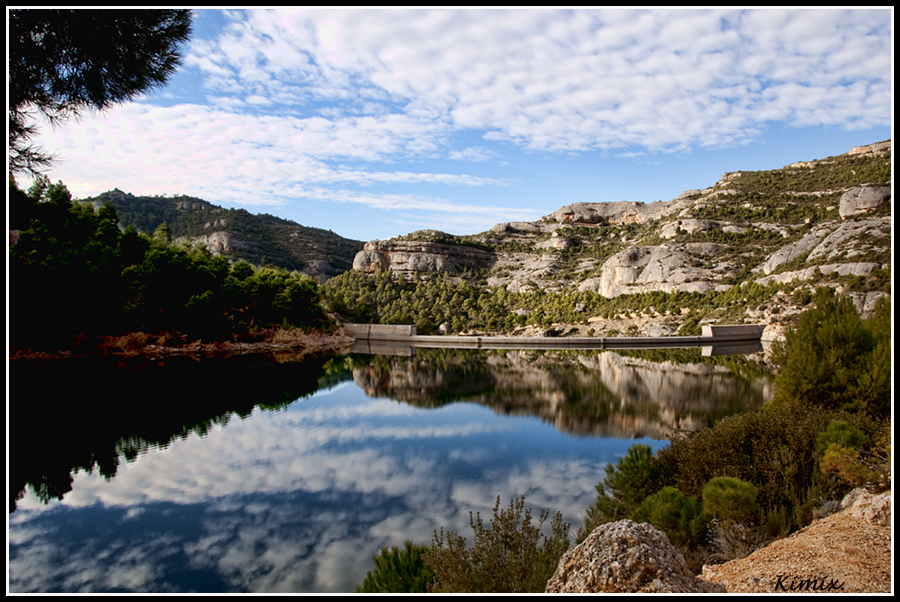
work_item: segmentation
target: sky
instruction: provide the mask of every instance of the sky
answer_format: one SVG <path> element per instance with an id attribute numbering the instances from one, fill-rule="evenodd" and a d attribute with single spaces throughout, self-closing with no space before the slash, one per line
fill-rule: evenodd
<path id="1" fill-rule="evenodd" d="M 181 67 L 165 86 L 102 114 L 90 114 L 55 128 L 45 126 L 37 142 L 59 157 L 47 176 L 64 182 L 77 199 L 117 188 L 136 195 L 191 195 L 218 205 L 271 214 L 358 240 L 384 239 L 427 228 L 459 235 L 482 233 L 501 221 L 534 221 L 570 203 L 671 200 L 686 190 L 710 187 L 727 171 L 772 169 L 843 153 L 854 147 L 892 138 L 893 9 L 623 10 L 281 9 L 197 10 Z"/>

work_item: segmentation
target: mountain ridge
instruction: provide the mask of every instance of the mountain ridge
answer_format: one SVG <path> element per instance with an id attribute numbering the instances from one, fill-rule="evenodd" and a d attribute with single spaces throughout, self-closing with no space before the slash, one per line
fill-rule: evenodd
<path id="1" fill-rule="evenodd" d="M 308 274 L 322 282 L 351 268 L 354 255 L 364 243 L 343 237 L 329 230 L 304 226 L 290 220 L 267 214 L 253 214 L 243 209 L 227 209 L 199 198 L 183 195 L 170 197 L 150 196 L 138 196 L 115 189 L 96 196 L 79 200 L 98 206 L 108 203 L 115 208 L 122 227 L 133 226 L 139 231 L 151 234 L 165 221 L 176 241 L 192 244 L 203 244 L 215 254 L 224 254 L 235 260 L 243 260 L 259 265 L 266 263 Z"/>
<path id="2" fill-rule="evenodd" d="M 333 305 L 384 323 L 431 323 L 443 332 L 493 333 L 492 324 L 503 323 L 502 331 L 529 336 L 588 336 L 697 334 L 701 323 L 768 323 L 764 338 L 779 338 L 784 327 L 809 304 L 817 287 L 824 286 L 850 296 L 863 318 L 872 313 L 878 300 L 890 296 L 892 219 L 891 141 L 856 147 L 841 155 L 794 163 L 776 170 L 727 172 L 711 187 L 686 191 L 669 201 L 568 204 L 534 222 L 503 222 L 480 234 L 459 237 L 436 230 L 419 230 L 393 239 L 368 241 L 354 259 L 353 270 L 335 280 Z M 460 285 L 459 293 L 470 298 L 469 306 L 456 309 L 418 303 L 418 291 L 434 283 L 443 295 L 443 287 Z M 396 300 L 358 278 L 385 274 L 408 283 L 394 292 Z M 414 302 L 412 311 L 396 308 L 405 294 Z M 473 325 L 465 328 L 464 313 Z"/>

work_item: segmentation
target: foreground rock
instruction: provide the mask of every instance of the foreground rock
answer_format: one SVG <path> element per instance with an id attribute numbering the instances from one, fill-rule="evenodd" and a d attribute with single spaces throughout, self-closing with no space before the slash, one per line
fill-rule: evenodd
<path id="1" fill-rule="evenodd" d="M 688 568 L 682 553 L 671 544 L 665 534 L 649 524 L 624 520 L 600 526 L 581 544 L 568 551 L 561 560 L 555 573 L 548 583 L 546 592 L 551 593 L 726 593 L 723 585 L 712 584 L 694 576 Z"/>
<path id="2" fill-rule="evenodd" d="M 702 577 L 709 582 L 724 585 L 729 593 L 802 592 L 874 593 L 891 591 L 891 491 L 876 495 L 857 489 L 844 498 L 839 512 L 821 519 L 786 538 L 776 541 L 745 558 L 714 566 L 704 567 Z"/>

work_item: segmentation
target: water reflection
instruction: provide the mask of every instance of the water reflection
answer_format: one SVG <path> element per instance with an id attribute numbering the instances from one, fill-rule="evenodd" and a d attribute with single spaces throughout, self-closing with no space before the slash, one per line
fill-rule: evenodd
<path id="1" fill-rule="evenodd" d="M 589 350 L 573 351 L 475 351 L 420 349 L 413 357 L 385 356 L 377 360 L 364 359 L 362 365 L 353 367 L 353 380 L 370 395 L 381 395 L 422 407 L 435 407 L 448 402 L 464 399 L 489 407 L 499 414 L 539 417 L 562 431 L 581 436 L 667 439 L 707 427 L 718 418 L 761 406 L 772 395 L 771 378 L 759 369 L 743 375 L 734 371 L 735 360 L 704 361 L 699 349 L 619 352 Z"/>
<path id="2" fill-rule="evenodd" d="M 666 377 L 651 377 L 653 362 L 646 358 L 573 355 L 565 361 L 547 356 L 439 352 L 408 358 L 314 358 L 308 362 L 274 361 L 270 358 L 133 363 L 118 367 L 84 363 L 78 368 L 16 365 L 11 381 L 10 483 L 29 483 L 9 518 L 10 591 L 265 592 L 350 592 L 372 566 L 371 556 L 383 545 L 398 545 L 405 539 L 428 543 L 433 529 L 447 527 L 468 535 L 468 511 L 489 515 L 495 499 L 526 495 L 528 506 L 558 510 L 577 526 L 604 468 L 637 440 L 661 448 L 666 440 L 641 439 L 644 429 L 599 426 L 621 407 L 649 407 L 652 391 L 666 391 Z M 621 385 L 595 373 L 618 363 L 642 376 L 637 384 Z M 759 391 L 755 378 L 732 374 L 736 390 Z M 41 396 L 29 395 L 24 383 L 42 383 Z M 732 389 L 719 384 L 703 389 L 703 394 Z M 650 409 L 630 413 L 650 423 Z M 595 397 L 605 409 L 588 408 Z M 615 431 L 624 437 L 594 436 Z M 84 400 L 86 391 L 94 392 L 89 405 Z"/>

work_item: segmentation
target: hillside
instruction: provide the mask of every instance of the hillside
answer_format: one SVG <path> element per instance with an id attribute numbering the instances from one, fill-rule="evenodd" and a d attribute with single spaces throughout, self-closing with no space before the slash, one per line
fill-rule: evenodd
<path id="1" fill-rule="evenodd" d="M 350 269 L 354 255 L 361 249 L 362 242 L 344 238 L 330 231 L 302 226 L 294 222 L 266 214 L 254 215 L 243 209 L 225 209 L 198 198 L 185 196 L 163 197 L 137 196 L 115 189 L 98 196 L 80 200 L 99 206 L 109 202 L 116 210 L 122 227 L 133 225 L 138 231 L 152 234 L 159 225 L 166 221 L 174 238 L 204 244 L 215 253 L 223 253 L 234 260 L 243 259 L 256 265 L 269 264 L 309 274 L 321 282 Z"/>
<path id="2" fill-rule="evenodd" d="M 547 293 L 577 301 L 569 305 L 577 309 L 556 311 L 552 321 L 572 325 L 571 334 L 631 329 L 633 334 L 674 334 L 688 322 L 769 323 L 776 327 L 801 311 L 816 286 L 829 286 L 852 296 L 861 314 L 871 312 L 877 299 L 890 294 L 891 266 L 891 142 L 887 141 L 855 148 L 843 155 L 795 163 L 773 171 L 732 171 L 708 188 L 685 191 L 673 200 L 646 204 L 634 202 L 569 204 L 536 222 L 497 223 L 489 232 L 460 237 L 432 230 L 420 231 L 392 239 L 368 242 L 353 260 L 354 271 L 366 274 L 388 272 L 412 282 L 463 281 L 488 291 L 502 289 L 509 311 L 529 314 L 524 299 Z M 662 307 L 660 293 L 672 293 L 689 304 L 682 308 Z M 546 311 L 540 320 L 524 319 L 518 325 L 549 326 Z M 590 308 L 597 296 L 608 301 L 601 312 Z"/>

